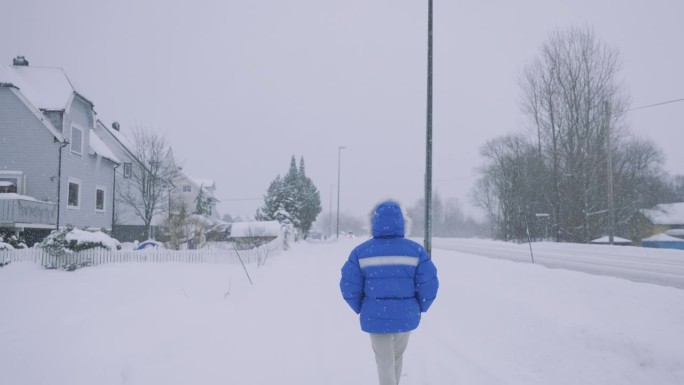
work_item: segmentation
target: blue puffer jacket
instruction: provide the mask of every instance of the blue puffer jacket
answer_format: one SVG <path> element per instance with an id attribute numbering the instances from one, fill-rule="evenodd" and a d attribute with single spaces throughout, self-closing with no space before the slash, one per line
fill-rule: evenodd
<path id="1" fill-rule="evenodd" d="M 422 312 L 427 311 L 437 295 L 438 283 L 436 268 L 426 250 L 420 244 L 404 238 L 404 221 L 399 205 L 390 201 L 377 206 L 372 219 L 372 230 L 373 238 L 357 246 L 351 253 L 348 260 L 343 266 L 340 287 L 344 298 L 354 311 L 360 315 L 361 330 L 371 333 L 396 333 L 414 330 L 419 324 Z"/>

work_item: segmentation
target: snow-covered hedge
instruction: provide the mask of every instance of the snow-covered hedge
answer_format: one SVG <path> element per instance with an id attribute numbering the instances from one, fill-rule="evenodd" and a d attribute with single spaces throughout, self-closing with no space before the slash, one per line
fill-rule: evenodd
<path id="1" fill-rule="evenodd" d="M 44 240 L 35 246 L 45 250 L 50 254 L 56 257 L 64 259 L 64 263 L 60 263 L 56 266 L 45 266 L 49 268 L 62 268 L 70 271 L 82 267 L 89 266 L 89 262 L 70 263 L 66 261 L 69 254 L 79 251 L 97 248 L 103 248 L 109 250 L 120 250 L 121 246 L 118 241 L 101 231 L 91 232 L 67 226 L 66 228 L 54 231 Z"/>

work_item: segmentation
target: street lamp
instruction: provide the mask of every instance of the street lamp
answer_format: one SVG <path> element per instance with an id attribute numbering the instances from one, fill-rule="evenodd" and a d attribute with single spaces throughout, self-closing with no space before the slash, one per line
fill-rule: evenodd
<path id="1" fill-rule="evenodd" d="M 337 196 L 337 206 L 336 227 L 336 239 L 340 238 L 339 237 L 339 219 L 340 197 L 340 185 L 341 163 L 341 150 L 347 148 L 344 146 L 339 146 L 338 149 L 338 178 L 337 189 L 338 187 Z"/>
<path id="2" fill-rule="evenodd" d="M 424 246 L 427 252 L 431 254 L 432 206 L 432 96 L 433 90 L 432 86 L 433 50 L 433 0 L 428 0 L 428 57 L 427 80 L 427 112 L 426 135 L 426 161 L 425 184 L 425 231 Z"/>
<path id="3" fill-rule="evenodd" d="M 330 187 L 330 191 L 329 210 L 328 231 L 327 235 L 327 239 L 331 239 L 331 233 L 332 213 L 332 209 L 333 189 L 333 184 L 331 184 Z"/>

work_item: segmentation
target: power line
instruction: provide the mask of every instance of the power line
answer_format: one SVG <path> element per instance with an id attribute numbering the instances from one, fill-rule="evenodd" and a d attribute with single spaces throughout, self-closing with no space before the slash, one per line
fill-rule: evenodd
<path id="1" fill-rule="evenodd" d="M 684 101 L 684 97 L 679 99 L 671 100 L 657 103 L 649 105 L 639 107 L 631 108 L 633 109 L 628 109 L 626 112 L 632 111 L 649 108 L 663 105 L 673 103 L 680 102 Z"/>

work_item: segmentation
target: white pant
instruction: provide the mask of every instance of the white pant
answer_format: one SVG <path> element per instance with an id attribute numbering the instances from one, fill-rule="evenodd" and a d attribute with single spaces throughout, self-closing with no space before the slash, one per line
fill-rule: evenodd
<path id="1" fill-rule="evenodd" d="M 379 380 L 379 385 L 398 385 L 401 376 L 403 355 L 408 343 L 410 332 L 404 333 L 370 334 L 372 347 L 375 353 Z"/>

